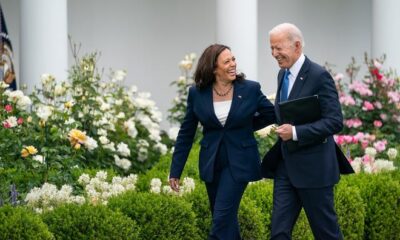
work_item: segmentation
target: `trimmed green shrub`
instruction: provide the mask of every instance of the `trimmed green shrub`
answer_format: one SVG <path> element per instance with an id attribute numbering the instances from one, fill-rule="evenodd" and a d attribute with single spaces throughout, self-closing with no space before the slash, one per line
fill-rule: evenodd
<path id="1" fill-rule="evenodd" d="M 256 239 L 263 239 L 266 235 L 264 219 L 261 208 L 257 207 L 256 202 L 251 199 L 247 197 L 243 197 L 240 205 L 238 217 L 240 228 L 241 235 L 243 239 L 249 240 Z"/>
<path id="2" fill-rule="evenodd" d="M 119 212 L 110 210 L 105 206 L 101 206 L 68 204 L 59 207 L 51 211 L 44 213 L 42 217 L 44 222 L 47 224 L 50 230 L 54 235 L 56 239 L 74 239 L 78 240 L 85 239 L 94 239 L 98 240 L 105 239 L 137 239 L 139 235 L 139 228 L 133 220 Z"/>
<path id="3" fill-rule="evenodd" d="M 212 223 L 212 219 L 209 202 L 207 194 L 206 188 L 203 182 L 196 182 L 196 186 L 194 191 L 188 194 L 184 195 L 184 199 L 189 202 L 190 202 L 192 206 L 192 210 L 196 213 L 196 224 L 199 229 L 200 239 L 207 239 L 210 229 Z"/>
<path id="4" fill-rule="evenodd" d="M 336 187 L 335 192 L 335 208 L 338 216 L 339 222 L 345 240 L 353 240 L 364 239 L 364 229 L 365 211 L 365 207 L 359 189 L 355 187 L 347 186 L 339 183 Z"/>
<path id="5" fill-rule="evenodd" d="M 181 240 L 185 239 L 190 240 L 201 239 L 199 236 L 199 231 L 196 225 L 196 220 L 195 215 L 191 208 L 190 204 L 180 197 L 149 193 L 135 192 L 130 191 L 110 199 L 108 206 L 112 209 L 121 211 L 128 216 L 133 219 L 141 226 L 140 239 L 175 240 Z"/>
<path id="6" fill-rule="evenodd" d="M 345 178 L 343 182 L 346 186 L 353 186 L 360 189 L 361 196 L 365 205 L 366 214 L 365 218 L 364 235 L 365 239 L 400 239 L 400 185 L 399 181 L 393 178 L 391 173 L 382 173 L 378 174 L 359 174 Z"/>
<path id="7" fill-rule="evenodd" d="M 392 176 L 393 180 L 400 181 L 400 169 L 397 169 L 397 170 L 390 172 L 391 176 Z"/>
<path id="8" fill-rule="evenodd" d="M 23 207 L 12 207 L 8 205 L 0 207 L 0 239 L 28 239 L 26 240 L 35 239 L 45 239 L 53 239 L 53 235 L 48 229 L 48 228 L 42 221 L 38 215 L 31 211 Z"/>
<path id="9" fill-rule="evenodd" d="M 271 219 L 272 208 L 273 194 L 273 184 L 272 180 L 263 180 L 249 184 L 245 192 L 244 197 L 249 198 L 255 201 L 256 205 L 260 208 L 263 219 L 263 223 L 262 226 L 265 232 L 265 236 L 260 239 L 270 239 Z"/>

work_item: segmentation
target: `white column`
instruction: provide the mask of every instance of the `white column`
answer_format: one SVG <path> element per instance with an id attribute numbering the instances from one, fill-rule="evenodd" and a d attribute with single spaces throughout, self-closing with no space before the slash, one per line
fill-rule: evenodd
<path id="1" fill-rule="evenodd" d="M 26 84 L 28 94 L 32 91 L 35 85 L 40 87 L 40 76 L 44 73 L 49 73 L 55 76 L 58 81 L 67 79 L 68 61 L 68 44 L 67 21 L 67 0 L 21 0 L 21 23 L 20 44 L 21 48 L 20 53 L 20 86 Z"/>
<path id="2" fill-rule="evenodd" d="M 258 62 L 257 41 L 257 0 L 217 0 L 217 12 L 216 10 L 217 18 L 217 42 L 229 46 L 237 59 L 237 69 L 245 73 L 248 79 L 257 80 L 257 66 Z"/>
<path id="3" fill-rule="evenodd" d="M 400 8 L 400 1 L 396 0 L 372 0 L 372 57 L 379 57 L 383 55 L 381 54 L 386 54 L 387 58 L 385 64 L 388 67 L 395 68 L 399 74 L 400 70 L 400 48 L 399 44 L 400 34 L 400 16 L 399 12 Z"/>

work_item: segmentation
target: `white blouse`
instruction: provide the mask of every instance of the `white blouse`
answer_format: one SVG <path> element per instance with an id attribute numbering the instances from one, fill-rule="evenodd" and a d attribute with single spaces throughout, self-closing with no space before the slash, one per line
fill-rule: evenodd
<path id="1" fill-rule="evenodd" d="M 216 114 L 217 118 L 223 126 L 225 125 L 230 109 L 232 101 L 233 100 L 227 100 L 229 101 L 225 101 L 213 102 L 215 114 Z"/>

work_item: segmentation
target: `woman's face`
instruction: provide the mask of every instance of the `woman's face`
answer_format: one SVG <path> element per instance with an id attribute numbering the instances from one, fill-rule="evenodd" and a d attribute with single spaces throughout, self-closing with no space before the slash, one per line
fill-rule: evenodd
<path id="1" fill-rule="evenodd" d="M 220 54 L 217 59 L 217 65 L 215 70 L 214 73 L 217 81 L 224 81 L 224 82 L 228 81 L 232 81 L 236 79 L 236 60 L 229 49 L 224 49 Z"/>

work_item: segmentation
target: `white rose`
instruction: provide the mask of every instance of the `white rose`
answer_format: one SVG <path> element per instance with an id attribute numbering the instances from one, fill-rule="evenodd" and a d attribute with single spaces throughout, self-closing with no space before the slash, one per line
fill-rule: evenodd
<path id="1" fill-rule="evenodd" d="M 124 80 L 127 74 L 128 73 L 124 70 L 118 70 L 113 72 L 112 81 L 115 82 L 120 82 Z"/>

